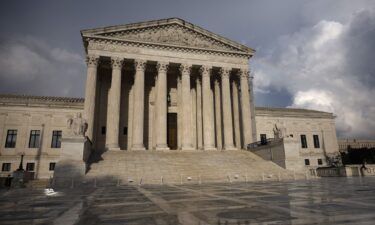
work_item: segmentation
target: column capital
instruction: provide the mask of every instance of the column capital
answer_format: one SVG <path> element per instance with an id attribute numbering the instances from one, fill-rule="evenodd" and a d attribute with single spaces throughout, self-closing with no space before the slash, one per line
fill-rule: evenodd
<path id="1" fill-rule="evenodd" d="M 181 64 L 179 68 L 181 73 L 183 74 L 181 75 L 186 75 L 190 76 L 190 74 L 192 66 L 191 64 Z"/>
<path id="2" fill-rule="evenodd" d="M 142 59 L 135 59 L 134 62 L 136 71 L 137 70 L 145 71 L 144 70 L 146 69 L 146 65 L 147 61 Z"/>
<path id="3" fill-rule="evenodd" d="M 86 58 L 86 63 L 88 67 L 97 67 L 99 63 L 99 56 L 95 55 L 87 55 Z"/>
<path id="4" fill-rule="evenodd" d="M 111 59 L 111 65 L 113 69 L 122 69 L 123 64 L 124 60 L 123 58 L 113 57 Z"/>
<path id="5" fill-rule="evenodd" d="M 199 70 L 199 72 L 200 72 L 202 76 L 207 76 L 208 74 L 208 77 L 211 73 L 211 68 L 210 66 L 202 65 Z"/>
<path id="6" fill-rule="evenodd" d="M 159 73 L 162 72 L 167 72 L 169 67 L 169 63 L 167 62 L 157 62 L 157 66 L 156 67 Z"/>
<path id="7" fill-rule="evenodd" d="M 220 67 L 219 74 L 220 74 L 222 78 L 229 78 L 230 72 L 231 72 L 231 68 L 223 67 L 221 69 Z"/>
<path id="8" fill-rule="evenodd" d="M 248 69 L 240 69 L 239 74 L 240 78 L 243 79 L 248 79 L 249 77 L 249 75 L 250 73 Z"/>

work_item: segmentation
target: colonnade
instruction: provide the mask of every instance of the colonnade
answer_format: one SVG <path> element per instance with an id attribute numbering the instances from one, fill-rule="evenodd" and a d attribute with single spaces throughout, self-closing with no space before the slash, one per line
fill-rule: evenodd
<path id="1" fill-rule="evenodd" d="M 249 89 L 249 72 L 245 69 L 236 69 L 224 67 L 220 68 L 218 73 L 219 77 L 213 75 L 212 67 L 207 65 L 200 65 L 199 76 L 196 80 L 196 90 L 197 104 L 203 107 L 197 107 L 197 148 L 193 143 L 193 125 L 191 97 L 191 91 L 192 64 L 180 64 L 180 96 L 178 104 L 181 121 L 179 120 L 181 136 L 180 145 L 182 150 L 192 150 L 196 149 L 211 150 L 221 149 L 232 150 L 252 142 L 252 126 Z M 105 147 L 110 150 L 119 150 L 119 131 L 121 92 L 121 74 L 124 58 L 111 57 L 112 77 L 111 85 L 108 94 L 106 137 Z M 133 105 L 128 105 L 133 108 L 131 146 L 129 150 L 145 150 L 144 139 L 144 106 L 145 72 L 147 61 L 135 58 L 134 63 L 135 71 L 133 89 Z M 158 130 L 155 134 L 155 150 L 168 150 L 167 137 L 167 74 L 170 62 L 157 62 L 157 83 L 155 93 L 155 112 L 154 123 Z M 84 116 L 88 124 L 87 137 L 92 141 L 94 134 L 94 120 L 98 66 L 99 56 L 87 55 L 87 76 L 84 109 Z"/>

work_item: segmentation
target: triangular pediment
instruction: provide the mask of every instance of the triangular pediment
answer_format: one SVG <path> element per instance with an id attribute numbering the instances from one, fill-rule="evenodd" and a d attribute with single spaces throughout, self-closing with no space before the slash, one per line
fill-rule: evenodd
<path id="1" fill-rule="evenodd" d="M 176 47 L 182 47 L 211 50 L 219 51 L 240 53 L 252 55 L 254 50 L 238 43 L 225 38 L 177 18 L 171 18 L 173 19 L 160 20 L 124 25 L 103 28 L 87 30 L 82 31 L 82 37 L 94 37 L 125 41 L 137 42 L 142 43 L 164 45 Z"/>

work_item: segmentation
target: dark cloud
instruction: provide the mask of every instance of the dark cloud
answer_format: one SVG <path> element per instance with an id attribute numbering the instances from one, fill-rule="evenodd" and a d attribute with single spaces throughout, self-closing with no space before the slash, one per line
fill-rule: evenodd
<path id="1" fill-rule="evenodd" d="M 375 2 L 371 0 L 332 0 L 289 0 L 285 1 L 263 0 L 240 0 L 236 1 L 216 0 L 169 0 L 153 1 L 149 0 L 127 1 L 74 0 L 56 1 L 43 0 L 29 1 L 14 0 L 1 3 L 0 11 L 0 92 L 45 95 L 83 96 L 85 76 L 84 54 L 79 30 L 83 29 L 172 17 L 179 17 L 214 32 L 247 45 L 257 50 L 256 56 L 251 61 L 252 70 L 255 76 L 256 89 L 255 93 L 256 103 L 269 106 L 285 106 L 304 107 L 336 112 L 338 117 L 336 121 L 340 136 L 365 137 L 373 138 L 375 130 L 374 104 L 370 97 L 375 96 L 373 89 L 375 65 L 371 55 L 375 48 L 374 16 Z"/>
<path id="2" fill-rule="evenodd" d="M 374 34 L 375 12 L 370 10 L 364 10 L 350 15 L 350 19 L 342 23 L 334 21 L 323 20 L 310 27 L 305 27 L 289 35 L 285 35 L 278 38 L 276 44 L 267 49 L 268 54 L 254 59 L 254 72 L 258 93 L 274 89 L 280 90 L 284 89 L 288 91 L 292 97 L 291 107 L 300 107 L 333 112 L 337 115 L 338 136 L 351 137 L 373 138 L 375 134 L 375 103 L 372 98 L 375 94 L 373 87 L 375 72 L 374 64 L 371 59 L 371 55 L 374 49 Z"/>
<path id="3" fill-rule="evenodd" d="M 81 55 L 67 51 L 57 47 L 52 47 L 40 40 L 30 37 L 26 37 L 20 40 L 4 40 L 0 42 L 0 68 L 2 68 L 0 72 L 0 93 L 7 93 L 28 94 L 39 95 L 72 96 L 82 96 L 84 92 L 85 68 L 84 61 Z"/>

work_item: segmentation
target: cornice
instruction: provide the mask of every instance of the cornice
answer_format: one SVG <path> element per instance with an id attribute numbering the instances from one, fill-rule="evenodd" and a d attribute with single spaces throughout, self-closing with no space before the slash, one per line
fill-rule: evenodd
<path id="1" fill-rule="evenodd" d="M 88 44 L 86 49 L 93 49 L 89 47 L 92 43 L 107 44 L 112 44 L 120 46 L 144 47 L 152 49 L 171 50 L 173 51 L 195 53 L 201 54 L 216 55 L 234 57 L 245 58 L 249 59 L 253 56 L 246 53 L 235 51 L 230 51 L 211 49 L 200 48 L 194 47 L 184 46 L 169 44 L 156 43 L 143 41 L 126 40 L 118 38 L 112 37 L 88 36 L 84 37 L 84 41 Z M 100 50 L 99 48 L 94 50 Z"/>
<path id="2" fill-rule="evenodd" d="M 32 96 L 24 95 L 4 94 L 0 94 L 0 106 L 25 107 L 39 107 L 56 108 L 83 109 L 84 98 L 63 97 L 49 96 Z"/>
<path id="3" fill-rule="evenodd" d="M 256 116 L 263 116 L 284 117 L 288 117 L 309 118 L 324 118 L 333 119 L 336 117 L 333 113 L 314 110 L 295 108 L 283 108 L 263 107 L 257 107 L 256 106 L 255 111 Z"/>

